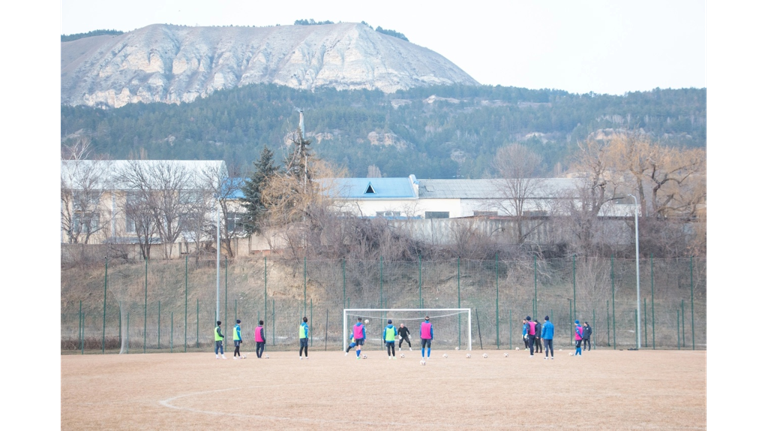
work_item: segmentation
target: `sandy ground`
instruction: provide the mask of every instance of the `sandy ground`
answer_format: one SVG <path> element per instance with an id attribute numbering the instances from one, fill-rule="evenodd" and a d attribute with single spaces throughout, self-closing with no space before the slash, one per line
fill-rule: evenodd
<path id="1" fill-rule="evenodd" d="M 296 352 L 268 352 L 270 359 L 258 359 L 252 351 L 245 360 L 215 359 L 213 353 L 178 353 L 115 355 L 65 355 L 61 357 L 62 429 L 255 429 L 481 429 L 706 429 L 706 351 L 630 351 L 594 350 L 579 357 L 570 357 L 566 351 L 557 351 L 555 360 L 543 360 L 543 353 L 530 358 L 527 352 L 498 350 L 474 351 L 468 360 L 465 351 L 434 351 L 424 367 L 420 365 L 420 352 L 405 352 L 405 359 L 387 360 L 386 351 L 368 350 L 368 359 L 356 359 L 353 351 L 346 358 L 341 351 L 319 352 L 310 350 L 309 360 L 299 360 Z"/>

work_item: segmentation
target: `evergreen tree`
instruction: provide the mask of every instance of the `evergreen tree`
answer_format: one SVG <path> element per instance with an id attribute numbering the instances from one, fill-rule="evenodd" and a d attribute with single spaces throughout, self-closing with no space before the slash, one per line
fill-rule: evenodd
<path id="1" fill-rule="evenodd" d="M 265 145 L 259 159 L 254 162 L 254 171 L 251 177 L 246 179 L 243 189 L 244 197 L 241 201 L 246 210 L 244 225 L 248 235 L 260 231 L 259 222 L 262 218 L 266 210 L 266 208 L 262 201 L 262 191 L 269 178 L 273 176 L 278 172 L 278 168 L 274 165 L 273 152 L 268 149 Z"/>

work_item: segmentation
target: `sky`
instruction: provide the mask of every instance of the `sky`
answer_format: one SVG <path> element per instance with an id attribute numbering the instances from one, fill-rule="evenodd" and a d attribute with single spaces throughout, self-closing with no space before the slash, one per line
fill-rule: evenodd
<path id="1" fill-rule="evenodd" d="M 495 1 L 450 2 L 442 1 L 317 1 L 293 0 L 289 2 L 228 0 L 142 0 L 120 1 L 98 0 L 61 0 L 61 34 L 83 33 L 99 29 L 131 31 L 148 25 L 162 23 L 194 26 L 233 25 L 247 26 L 290 25 L 297 19 L 308 19 L 367 23 L 403 33 L 411 42 L 435 51 L 454 63 L 482 84 L 523 87 L 533 89 L 552 88 L 580 94 L 589 92 L 615 94 L 659 88 L 706 88 L 705 63 L 705 0 L 645 1 L 609 1 L 605 0 Z"/>

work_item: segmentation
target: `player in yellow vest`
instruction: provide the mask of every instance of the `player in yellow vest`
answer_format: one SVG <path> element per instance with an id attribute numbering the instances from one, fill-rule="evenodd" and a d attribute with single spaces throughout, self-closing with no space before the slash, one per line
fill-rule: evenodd
<path id="1" fill-rule="evenodd" d="M 396 359 L 395 348 L 395 342 L 397 330 L 392 323 L 392 319 L 388 320 L 388 324 L 385 328 L 382 336 L 385 343 L 387 347 L 388 355 L 388 359 Z"/>
<path id="2" fill-rule="evenodd" d="M 221 332 L 221 321 L 216 321 L 217 325 L 214 331 L 216 359 L 219 359 L 219 350 L 221 350 L 221 359 L 227 359 L 224 355 L 223 342 L 224 338 Z"/>
<path id="3" fill-rule="evenodd" d="M 237 318 L 236 324 L 233 328 L 233 340 L 235 348 L 233 355 L 233 359 L 242 359 L 240 353 L 240 344 L 242 343 L 241 330 L 240 325 L 241 321 Z"/>

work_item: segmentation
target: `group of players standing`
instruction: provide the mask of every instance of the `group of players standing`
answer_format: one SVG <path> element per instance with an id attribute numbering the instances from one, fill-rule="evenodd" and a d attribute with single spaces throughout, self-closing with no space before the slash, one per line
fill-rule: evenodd
<path id="1" fill-rule="evenodd" d="M 387 347 L 388 359 L 397 359 L 395 349 L 396 333 L 400 338 L 398 350 L 402 349 L 403 340 L 408 344 L 409 350 L 413 351 L 409 337 L 410 331 L 402 322 L 399 328 L 395 328 L 390 318 L 382 334 L 382 338 Z M 361 349 L 364 344 L 366 337 L 365 327 L 362 321 L 362 317 L 358 317 L 358 322 L 353 326 L 353 330 L 350 336 L 350 343 L 346 350 L 345 357 L 354 346 L 356 350 L 357 359 L 360 359 Z M 425 320 L 421 323 L 419 333 L 421 340 L 422 359 L 425 359 L 425 350 L 427 360 L 431 354 L 431 343 L 434 338 L 434 333 L 432 325 L 429 320 L 429 316 L 425 316 Z"/>
<path id="2" fill-rule="evenodd" d="M 537 353 L 541 353 L 542 347 L 542 339 L 544 343 L 545 360 L 554 358 L 553 340 L 554 334 L 554 326 L 550 321 L 549 316 L 545 316 L 545 322 L 542 326 L 536 319 L 531 319 L 529 315 L 523 320 L 522 337 L 525 344 L 525 348 L 530 349 L 530 357 L 534 358 L 534 347 Z M 586 321 L 581 325 L 579 320 L 575 320 L 574 338 L 576 342 L 576 347 L 575 356 L 582 356 L 582 343 L 591 351 L 591 344 L 590 340 L 592 329 Z"/>
<path id="3" fill-rule="evenodd" d="M 530 358 L 534 357 L 534 348 L 538 354 L 542 352 L 542 339 L 544 346 L 545 359 L 554 359 L 553 339 L 554 335 L 554 326 L 547 315 L 543 325 L 527 316 L 523 321 L 522 336 L 526 348 L 530 350 Z M 388 359 L 397 359 L 395 351 L 396 333 L 400 338 L 398 349 L 401 350 L 404 340 L 411 351 L 410 330 L 402 323 L 396 329 L 390 318 L 381 336 L 387 347 Z M 582 356 L 582 342 L 587 349 L 591 350 L 591 337 L 592 329 L 586 321 L 581 325 L 579 320 L 575 320 L 574 338 L 576 342 L 575 356 Z M 365 327 L 362 321 L 362 317 L 358 317 L 358 322 L 354 325 L 350 338 L 350 343 L 346 350 L 345 357 L 354 346 L 358 360 L 360 358 L 362 347 L 367 337 Z M 421 344 L 422 359 L 429 359 L 431 354 L 431 343 L 434 338 L 434 331 L 427 315 L 419 328 Z M 309 329 L 307 323 L 307 317 L 303 317 L 299 327 L 299 359 L 308 359 L 308 343 Z M 254 331 L 254 340 L 256 344 L 256 353 L 258 358 L 262 358 L 266 340 L 262 319 Z M 216 359 L 226 359 L 223 346 L 224 336 L 221 331 L 221 321 L 217 321 L 217 325 L 214 333 Z M 240 359 L 240 345 L 243 343 L 239 318 L 233 328 L 233 339 L 235 347 L 233 354 L 234 359 Z"/>

